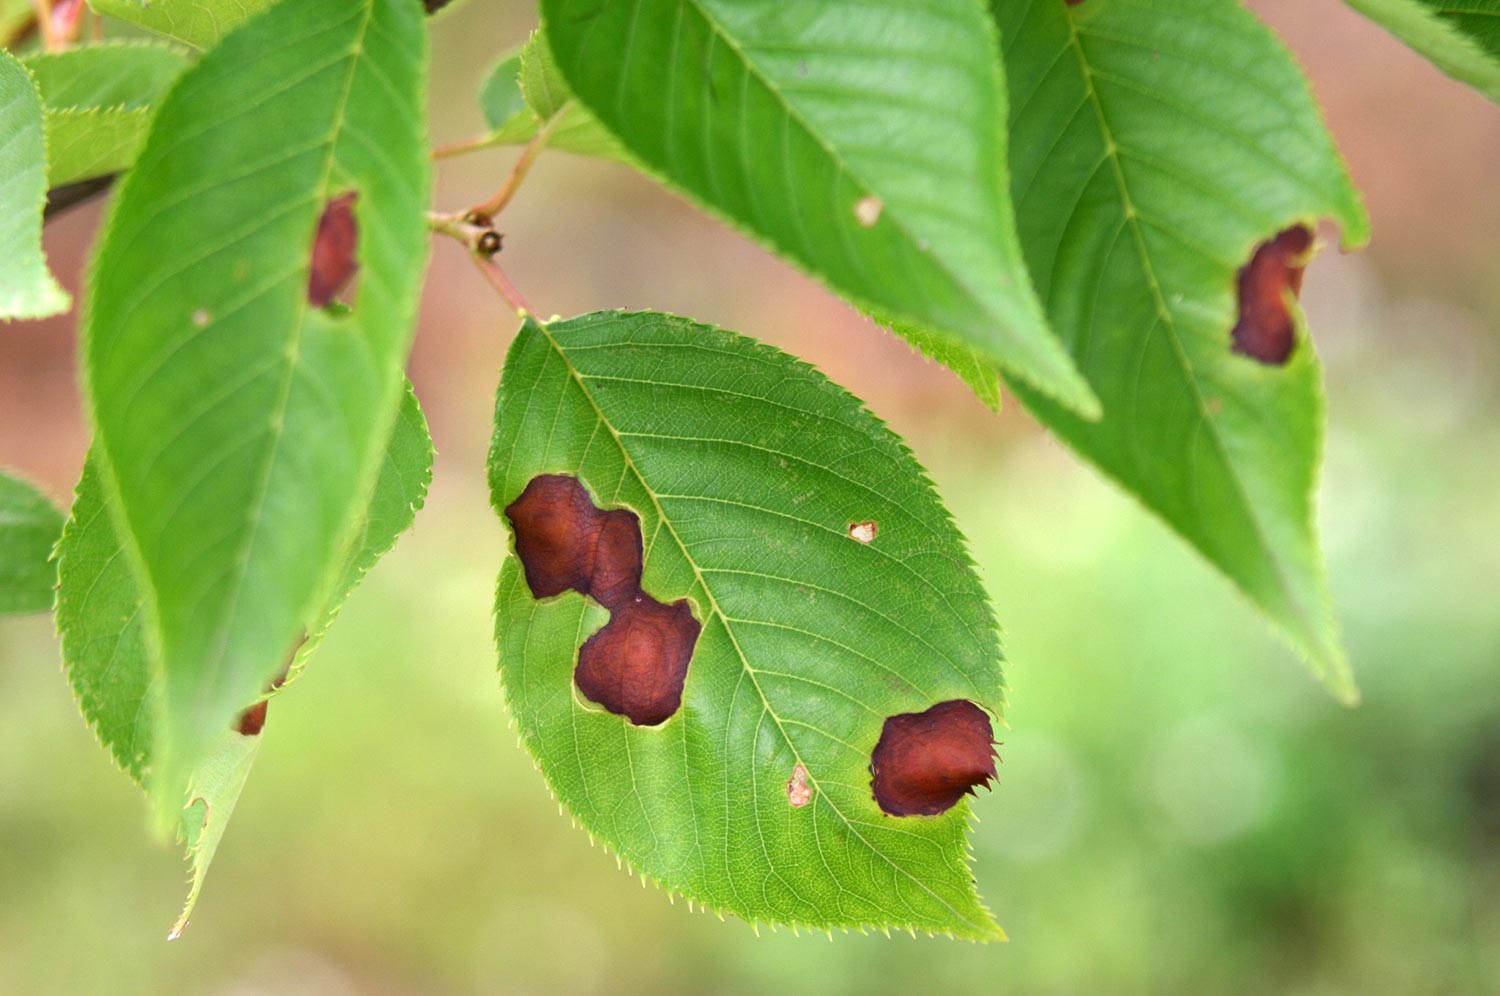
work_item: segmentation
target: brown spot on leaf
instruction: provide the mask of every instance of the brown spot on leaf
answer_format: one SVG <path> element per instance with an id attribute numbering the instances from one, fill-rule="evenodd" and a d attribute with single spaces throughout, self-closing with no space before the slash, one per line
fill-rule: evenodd
<path id="1" fill-rule="evenodd" d="M 522 563 L 528 585 L 536 598 L 550 597 L 571 589 L 587 595 L 593 572 L 594 550 L 599 531 L 598 512 L 584 488 L 575 478 L 558 475 L 539 475 L 531 480 L 520 496 L 504 509 L 515 536 L 517 554 Z"/>
<path id="2" fill-rule="evenodd" d="M 642 591 L 643 548 L 639 517 L 629 509 L 597 509 L 583 485 L 574 477 L 548 474 L 536 476 L 504 511 L 513 528 L 517 554 L 533 597 L 546 598 L 571 590 L 591 597 L 611 612 L 610 621 L 581 647 L 574 680 L 585 697 L 639 725 L 657 725 L 679 709 L 686 673 L 701 628 L 686 599 L 667 606 Z"/>
<path id="3" fill-rule="evenodd" d="M 580 691 L 592 701 L 638 725 L 656 725 L 668 719 L 679 709 L 687 669 L 701 628 L 685 599 L 666 606 L 643 592 L 634 599 L 613 609 L 608 623 L 588 639 L 582 646 L 574 678 Z"/>
<path id="4" fill-rule="evenodd" d="M 240 716 L 235 727 L 238 733 L 244 736 L 255 736 L 260 734 L 264 726 L 267 713 L 268 701 L 262 700 L 243 712 Z"/>
<path id="5" fill-rule="evenodd" d="M 804 765 L 798 762 L 794 767 L 791 779 L 787 782 L 786 789 L 790 805 L 795 808 L 803 807 L 811 801 L 813 793 L 812 788 L 807 784 L 808 772 Z"/>
<path id="6" fill-rule="evenodd" d="M 629 510 L 619 509 L 597 513 L 598 526 L 594 548 L 592 575 L 587 593 L 606 608 L 614 609 L 631 600 L 641 592 L 643 544 L 638 516 Z"/>
<path id="7" fill-rule="evenodd" d="M 241 713 L 233 728 L 243 736 L 255 736 L 260 734 L 264 726 L 268 708 L 268 700 L 263 699 Z M 281 671 L 266 687 L 267 694 L 275 691 L 283 686 L 289 677 L 291 665 L 295 659 L 296 652 L 309 638 L 305 631 L 296 643 Z"/>
<path id="8" fill-rule="evenodd" d="M 1295 225 L 1280 232 L 1272 239 L 1258 246 L 1250 261 L 1240 269 L 1238 276 L 1239 314 L 1232 332 L 1233 351 L 1267 364 L 1282 365 L 1290 358 L 1296 343 L 1295 326 L 1287 300 L 1288 292 L 1295 298 L 1299 294 L 1308 254 L 1313 242 L 1313 233 L 1305 226 Z"/>
<path id="9" fill-rule="evenodd" d="M 326 205 L 318 223 L 312 249 L 307 301 L 315 307 L 326 307 L 338 297 L 352 278 L 358 267 L 356 256 L 358 235 L 353 206 L 358 196 L 357 192 L 349 192 L 333 198 Z"/>
<path id="10" fill-rule="evenodd" d="M 872 757 L 873 794 L 884 813 L 895 816 L 936 815 L 945 812 L 978 785 L 987 784 L 996 777 L 993 731 L 987 713 L 968 700 L 951 700 L 937 704 L 924 712 L 895 715 L 887 719 Z"/>
<path id="11" fill-rule="evenodd" d="M 878 524 L 873 520 L 849 524 L 849 536 L 862 544 L 867 544 L 873 541 L 878 533 Z"/>

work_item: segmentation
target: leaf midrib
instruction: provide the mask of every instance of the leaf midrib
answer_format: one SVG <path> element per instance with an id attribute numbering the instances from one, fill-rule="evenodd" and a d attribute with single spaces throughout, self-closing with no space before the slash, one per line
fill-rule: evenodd
<path id="1" fill-rule="evenodd" d="M 1316 638 L 1318 627 L 1290 586 L 1281 559 L 1266 537 L 1263 525 L 1250 503 L 1238 470 L 1230 459 L 1217 427 L 1211 418 L 1193 366 L 1187 355 L 1164 295 L 1145 241 L 1134 200 L 1130 193 L 1120 160 L 1122 151 L 1107 120 L 1073 12 L 1065 7 L 1064 14 L 1069 31 L 1069 43 L 1077 58 L 1088 104 L 1092 109 L 1104 143 L 1104 157 L 1109 162 L 1120 196 L 1125 224 L 1131 231 L 1158 316 L 1189 387 L 1199 419 L 1221 460 L 1246 518 L 1254 529 L 1254 536 L 1292 610 L 1306 627 L 1308 636 Z M 1320 657 L 1325 653 L 1323 648 L 1309 646 L 1309 651 Z"/>
<path id="2" fill-rule="evenodd" d="M 580 373 L 543 322 L 532 320 L 535 326 L 558 356 L 578 390 L 588 402 L 598 421 L 608 431 L 626 466 L 650 498 L 660 523 L 669 532 L 708 600 L 710 610 L 719 620 L 730 640 L 745 672 L 761 701 L 764 713 L 772 718 L 779 734 L 796 761 L 806 769 L 802 756 L 786 730 L 782 719 L 771 705 L 759 682 L 755 667 L 749 662 L 731 626 L 731 618 L 720 607 L 701 569 L 658 500 L 657 495 L 635 462 L 621 437 L 597 403 Z M 893 860 L 869 842 L 826 792 L 818 791 L 816 796 L 823 801 L 846 828 L 864 847 L 910 880 L 947 909 L 960 921 L 975 929 L 982 936 L 992 935 L 997 931 L 993 924 L 977 923 L 958 909 L 921 879 Z M 819 780 L 808 770 L 808 779 L 816 789 Z"/>
<path id="3" fill-rule="evenodd" d="M 243 540 L 233 589 L 219 628 L 217 645 L 211 659 L 220 660 L 226 650 L 230 634 L 229 620 L 235 617 L 248 573 L 248 566 L 258 538 L 271 479 L 286 432 L 286 414 L 307 328 L 308 302 L 305 294 L 298 297 L 298 310 L 293 326 L 293 335 L 286 351 L 285 369 L 277 401 L 271 410 L 270 439 L 258 470 L 254 496 L 247 517 L 249 532 Z M 368 0 L 363 6 L 363 17 L 348 49 L 347 57 L 349 66 L 328 138 L 322 172 L 315 188 L 321 200 L 326 200 L 336 159 L 339 134 L 346 116 L 366 37 L 374 17 L 374 0 Z"/>

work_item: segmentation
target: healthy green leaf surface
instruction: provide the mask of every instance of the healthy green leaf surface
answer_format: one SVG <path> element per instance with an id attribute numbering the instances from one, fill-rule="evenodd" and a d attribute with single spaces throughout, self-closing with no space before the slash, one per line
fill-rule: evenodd
<path id="1" fill-rule="evenodd" d="M 1300 73 L 1277 39 L 1237 3 L 1092 0 L 1074 8 L 1052 0 L 1030 3 L 994 2 L 1015 101 L 1011 125 L 1013 192 L 1026 257 L 1053 324 L 1104 403 L 1104 420 L 1089 424 L 1021 383 L 1016 392 L 1047 425 L 1179 531 L 1269 614 L 1340 698 L 1356 695 L 1328 599 L 1311 498 L 1321 451 L 1323 407 L 1321 372 L 1311 341 L 1301 331 L 1289 364 L 1274 367 L 1231 352 L 1238 272 L 1258 245 L 1288 226 L 1333 216 L 1349 246 L 1367 239 L 1367 219 Z"/>
<path id="2" fill-rule="evenodd" d="M 886 717 L 968 698 L 998 716 L 1004 703 L 996 625 L 961 536 L 909 450 L 853 397 L 806 364 L 736 334 L 660 314 L 601 313 L 543 326 L 528 318 L 505 361 L 490 468 L 493 503 L 502 510 L 540 473 L 579 478 L 600 508 L 626 507 L 638 515 L 644 542 L 644 592 L 665 603 L 687 598 L 701 627 L 677 712 L 657 727 L 638 726 L 585 700 L 573 682 L 580 644 L 605 621 L 601 607 L 573 591 L 537 601 L 514 556 L 502 568 L 497 599 L 497 638 L 506 693 L 523 738 L 554 791 L 583 825 L 641 873 L 691 900 L 748 919 L 832 928 L 901 927 L 982 939 L 1002 936 L 977 896 L 966 858 L 967 801 L 936 817 L 887 817 L 872 798 L 871 757 Z M 788 786 L 801 764 L 811 794 L 794 805 Z M 871 522 L 876 536 L 868 544 L 851 537 L 851 525 Z"/>
<path id="3" fill-rule="evenodd" d="M 514 145 L 528 143 L 552 115 L 560 115 L 547 141 L 550 148 L 633 164 L 631 156 L 605 128 L 567 92 L 565 84 L 550 63 L 550 57 L 538 33 L 534 34 L 520 51 L 501 57 L 490 70 L 481 88 L 481 107 L 491 131 L 487 144 Z"/>
<path id="4" fill-rule="evenodd" d="M 227 33 L 260 11 L 272 5 L 276 0 L 88 0 L 90 6 L 99 13 L 119 18 L 165 36 L 175 38 L 199 48 L 210 48 Z"/>
<path id="5" fill-rule="evenodd" d="M 147 641 L 163 674 L 152 786 L 161 813 L 177 813 L 186 777 L 228 722 L 284 666 L 307 616 L 330 592 L 364 510 L 396 412 L 428 243 L 429 159 L 425 144 L 425 33 L 420 6 L 401 0 L 364 0 L 337 4 L 281 4 L 230 34 L 185 73 L 163 101 L 137 167 L 126 174 L 97 256 L 85 324 L 84 363 L 97 430 L 96 458 L 149 605 Z M 310 259 L 320 220 L 331 201 L 352 194 L 359 270 L 352 308 L 316 307 L 310 302 Z"/>
<path id="6" fill-rule="evenodd" d="M 546 40 L 571 91 L 651 170 L 827 282 L 831 287 L 897 330 L 914 327 L 954 338 L 1084 415 L 1098 415 L 1097 400 L 1048 326 L 1024 267 L 1007 194 L 1005 83 L 999 70 L 994 30 L 976 2 L 928 1 L 896 5 L 869 0 L 842 5 L 834 17 L 824 5 L 764 0 L 542 0 Z"/>
<path id="7" fill-rule="evenodd" d="M 1346 0 L 1350 5 L 1381 25 L 1447 74 L 1472 86 L 1492 101 L 1500 103 L 1500 0 Z"/>
<path id="8" fill-rule="evenodd" d="M 42 218 L 47 188 L 47 155 L 42 102 L 28 70 L 7 51 L 0 50 L 0 145 L 0 260 L 0 319 L 40 318 L 66 311 L 72 305 L 68 294 L 59 286 L 48 269 L 42 247 Z"/>
<path id="9" fill-rule="evenodd" d="M 57 573 L 50 556 L 61 532 L 62 515 L 46 497 L 30 484 L 7 473 L 0 472 L 0 615 L 48 611 L 52 607 Z"/>
<path id="10" fill-rule="evenodd" d="M 26 65 L 32 71 L 44 103 L 48 154 L 48 184 L 53 187 L 122 170 L 131 166 L 149 129 L 154 103 L 183 70 L 188 62 L 181 49 L 158 44 L 124 43 L 77 48 L 55 53 L 37 53 L 27 58 Z"/>
<path id="11" fill-rule="evenodd" d="M 146 785 L 150 773 L 157 688 L 145 637 L 146 600 L 112 519 L 96 459 L 90 455 L 58 551 L 57 573 L 61 579 L 57 616 L 65 667 L 83 714 L 114 759 L 136 782 Z M 326 605 L 306 619 L 307 640 L 301 645 L 291 669 L 294 677 L 327 631 L 348 594 L 409 525 L 424 499 L 431 469 L 432 446 L 419 405 L 408 387 L 360 536 Z M 215 745 L 190 776 L 190 803 L 182 814 L 179 834 L 186 845 L 192 867 L 191 893 L 175 931 L 185 924 L 261 741 L 259 736 L 244 736 L 226 724 Z"/>

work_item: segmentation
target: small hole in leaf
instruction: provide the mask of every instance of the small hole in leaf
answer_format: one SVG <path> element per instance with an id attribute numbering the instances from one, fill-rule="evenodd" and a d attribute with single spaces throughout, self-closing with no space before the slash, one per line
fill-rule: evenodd
<path id="1" fill-rule="evenodd" d="M 877 197 L 873 195 L 867 195 L 856 202 L 854 206 L 855 218 L 862 227 L 873 227 L 879 220 L 883 211 L 883 202 Z"/>
<path id="2" fill-rule="evenodd" d="M 945 812 L 980 785 L 987 785 L 997 776 L 992 725 L 986 712 L 968 700 L 951 700 L 936 704 L 925 712 L 893 715 L 886 720 L 871 761 L 873 795 L 883 812 L 895 816 L 933 816 Z"/>
<path id="3" fill-rule="evenodd" d="M 867 544 L 873 541 L 878 533 L 878 524 L 874 521 L 850 523 L 848 531 L 851 538 L 863 544 Z"/>
<path id="4" fill-rule="evenodd" d="M 1283 365 L 1288 361 L 1296 345 L 1296 327 L 1287 296 L 1295 299 L 1300 292 L 1304 268 L 1313 243 L 1313 233 L 1305 226 L 1297 225 L 1287 228 L 1257 247 L 1250 260 L 1238 273 L 1238 318 L 1231 335 L 1233 351 L 1269 365 Z"/>
<path id="5" fill-rule="evenodd" d="M 319 308 L 327 307 L 342 295 L 358 269 L 357 253 L 358 230 L 353 208 L 359 194 L 351 191 L 332 198 L 326 205 L 317 224 L 311 252 L 308 291 L 308 303 Z"/>

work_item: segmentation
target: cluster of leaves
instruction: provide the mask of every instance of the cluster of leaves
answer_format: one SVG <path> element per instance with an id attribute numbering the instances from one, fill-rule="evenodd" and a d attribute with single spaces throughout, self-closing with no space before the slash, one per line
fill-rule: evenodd
<path id="1" fill-rule="evenodd" d="M 607 158 L 648 173 L 798 265 L 956 375 L 997 410 L 1002 382 L 1051 430 L 1172 526 L 1264 611 L 1341 699 L 1357 696 L 1328 600 L 1311 505 L 1323 430 L 1320 367 L 1293 300 L 1316 223 L 1332 218 L 1350 248 L 1365 242 L 1368 222 L 1303 77 L 1279 40 L 1237 3 L 1218 0 L 920 0 L 828 6 L 758 0 L 541 0 L 542 28 L 523 49 L 498 60 L 479 93 L 488 133 L 449 151 L 521 143 Z M 270 698 L 298 674 L 349 592 L 412 521 L 430 478 L 432 443 L 404 372 L 430 232 L 492 232 L 489 213 L 430 214 L 424 5 L 414 0 L 305 4 L 289 0 L 89 0 L 95 16 L 142 27 L 162 40 L 35 47 L 30 11 L 0 0 L 0 318 L 39 318 L 71 307 L 41 255 L 43 217 L 119 176 L 80 309 L 83 374 L 95 438 L 67 521 L 28 485 L 0 476 L 0 613 L 56 610 L 69 680 L 101 741 L 188 845 L 194 877 L 184 923 L 255 755 Z M 525 314 L 500 383 L 489 475 L 498 512 L 543 474 L 580 481 L 596 512 L 628 510 L 636 548 L 626 595 L 601 600 L 586 576 L 542 595 L 514 556 L 501 569 L 495 619 L 507 700 L 546 778 L 577 819 L 643 874 L 705 906 L 771 922 L 1000 937 L 966 866 L 964 792 L 993 772 L 982 727 L 1004 710 L 998 631 L 962 539 L 912 455 L 859 401 L 798 360 L 739 335 L 667 315 L 605 313 L 543 323 Z M 1349 0 L 1453 75 L 1500 100 L 1500 2 Z M 575 662 L 608 630 L 630 643 L 589 687 L 648 680 L 664 636 L 637 621 L 651 607 L 692 615 L 686 675 L 675 674 L 664 721 L 638 722 L 575 680 Z M 871 787 L 882 734 L 925 771 L 880 770 L 901 806 Z M 559 519 L 544 539 L 571 557 L 603 557 Z M 939 729 L 948 714 L 963 716 L 962 744 Z M 499 242 L 470 244 L 488 262 Z"/>

